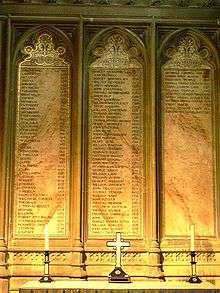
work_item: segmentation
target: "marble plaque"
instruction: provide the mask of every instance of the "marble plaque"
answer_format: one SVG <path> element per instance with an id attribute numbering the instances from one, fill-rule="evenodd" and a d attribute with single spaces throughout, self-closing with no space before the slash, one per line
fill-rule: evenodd
<path id="1" fill-rule="evenodd" d="M 214 98 L 213 90 L 214 88 L 214 69 L 210 62 L 208 62 L 209 50 L 203 46 L 201 50 L 198 40 L 189 35 L 187 35 L 178 40 L 177 44 L 167 49 L 167 55 L 169 59 L 162 67 L 162 92 L 163 114 L 163 159 L 164 223 L 164 235 L 185 235 L 189 234 L 189 225 L 194 223 L 196 227 L 196 236 L 213 236 L 215 233 L 215 182 L 214 174 L 215 168 L 215 157 L 213 125 L 214 110 L 213 112 Z"/>
<path id="2" fill-rule="evenodd" d="M 88 238 L 105 238 L 112 237 L 115 233 L 119 231 L 125 236 L 131 238 L 141 238 L 143 234 L 143 186 L 144 182 L 143 147 L 143 65 L 136 57 L 137 51 L 137 47 L 128 48 L 124 37 L 115 33 L 109 37 L 103 47 L 97 47 L 94 52 L 96 60 L 90 64 L 89 71 L 89 108 L 88 131 Z"/>
<path id="3" fill-rule="evenodd" d="M 69 148 L 70 144 L 70 96 L 69 92 L 70 70 L 70 65 L 61 57 L 65 52 L 65 47 L 54 48 L 54 44 L 51 36 L 45 33 L 40 35 L 34 47 L 28 46 L 24 48 L 25 52 L 28 56 L 18 65 L 18 91 L 16 120 L 14 176 L 14 219 L 13 234 L 14 238 L 34 237 L 38 237 L 43 235 L 45 223 L 49 223 L 49 234 L 58 237 L 67 237 L 68 229 L 69 205 L 69 158 L 70 152 Z"/>

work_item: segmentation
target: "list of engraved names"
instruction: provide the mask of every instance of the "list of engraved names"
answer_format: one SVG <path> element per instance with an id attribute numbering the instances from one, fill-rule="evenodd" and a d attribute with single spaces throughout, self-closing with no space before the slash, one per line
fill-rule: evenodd
<path id="1" fill-rule="evenodd" d="M 36 237 L 43 234 L 44 230 L 44 224 L 50 221 L 50 234 L 58 236 L 65 236 L 66 232 L 66 219 L 68 216 L 68 176 L 69 168 L 68 164 L 69 148 L 69 102 L 68 83 L 69 70 L 68 66 L 40 66 L 26 65 L 21 63 L 19 70 L 19 78 L 18 82 L 19 86 L 17 111 L 15 162 L 15 180 L 14 184 L 15 202 L 15 206 L 14 233 L 15 237 Z"/>
<path id="2" fill-rule="evenodd" d="M 180 113 L 203 114 L 210 114 L 211 108 L 211 73 L 210 69 L 188 69 L 182 70 L 171 68 L 163 71 L 163 90 L 166 98 L 165 101 L 165 109 L 164 109 L 166 113 Z"/>
<path id="3" fill-rule="evenodd" d="M 186 235 L 188 232 L 187 228 L 190 223 L 197 223 L 197 235 L 214 235 L 214 225 L 209 225 L 214 222 L 214 207 L 213 203 L 214 199 L 213 157 L 213 128 L 212 124 L 213 72 L 210 66 L 198 56 L 192 56 L 188 53 L 187 57 L 183 56 L 181 60 L 185 63 L 178 67 L 176 62 L 172 60 L 165 64 L 162 71 L 162 91 L 163 95 L 164 135 L 163 143 L 164 159 L 164 174 L 165 214 L 170 216 L 166 218 L 165 228 L 168 235 Z M 182 216 L 177 219 L 172 212 L 174 209 Z M 182 199 L 180 204 L 179 198 Z"/>
<path id="4" fill-rule="evenodd" d="M 95 67 L 90 69 L 90 74 L 89 121 L 89 134 L 88 189 L 89 219 L 88 224 L 90 237 L 99 238 L 111 236 L 120 230 L 125 236 L 134 237 L 141 237 L 143 226 L 143 115 L 143 72 L 142 68 L 106 68 Z"/>

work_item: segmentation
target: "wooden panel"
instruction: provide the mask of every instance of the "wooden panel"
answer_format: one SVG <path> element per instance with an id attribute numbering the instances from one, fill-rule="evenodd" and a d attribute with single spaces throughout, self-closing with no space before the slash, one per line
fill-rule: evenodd
<path id="1" fill-rule="evenodd" d="M 161 72 L 163 128 L 163 142 L 162 146 L 163 158 L 163 181 L 164 203 L 164 223 L 163 232 L 165 236 L 174 235 L 189 235 L 189 225 L 193 223 L 196 225 L 196 236 L 214 236 L 216 232 L 215 219 L 216 215 L 215 202 L 215 139 L 213 129 L 213 122 L 215 118 L 214 74 L 215 70 L 214 65 L 211 61 L 211 53 L 207 46 L 201 43 L 198 38 L 188 33 L 180 37 L 167 47 L 165 54 L 168 59 L 162 67 Z"/>
<path id="2" fill-rule="evenodd" d="M 69 230 L 69 176 L 70 154 L 70 95 L 69 91 L 70 81 L 70 64 L 66 62 L 62 55 L 65 54 L 65 47 L 60 47 L 56 48 L 51 35 L 43 32 L 38 38 L 33 46 L 27 46 L 23 49 L 27 55 L 23 61 L 19 63 L 18 72 L 18 87 L 17 110 L 16 120 L 14 190 L 14 219 L 13 232 L 14 238 L 35 238 L 43 235 L 45 223 L 49 223 L 49 234 L 58 237 L 67 237 Z"/>
<path id="3" fill-rule="evenodd" d="M 143 90 L 143 67 L 142 60 L 138 58 L 138 48 L 129 43 L 126 37 L 118 33 L 112 33 L 94 48 L 93 53 L 96 58 L 89 66 L 89 102 L 88 127 L 88 238 L 95 239 L 114 237 L 117 231 L 121 231 L 124 236 L 131 238 L 143 238 L 143 223 L 144 219 L 143 215 L 144 195 L 144 159 L 143 154 L 144 150 L 143 139 L 143 114 L 144 108 L 143 101 L 144 97 Z"/>

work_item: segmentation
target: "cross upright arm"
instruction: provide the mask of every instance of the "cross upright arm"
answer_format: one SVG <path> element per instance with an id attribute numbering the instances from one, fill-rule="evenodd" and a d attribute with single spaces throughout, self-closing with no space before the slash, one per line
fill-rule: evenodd
<path id="1" fill-rule="evenodd" d="M 119 267 L 121 267 L 121 251 L 124 247 L 128 247 L 130 246 L 130 242 L 128 241 L 123 241 L 121 238 L 121 234 L 120 232 L 116 232 L 116 240 L 114 241 L 107 241 L 107 246 L 109 247 L 113 247 L 116 251 L 116 265 L 114 266 Z"/>

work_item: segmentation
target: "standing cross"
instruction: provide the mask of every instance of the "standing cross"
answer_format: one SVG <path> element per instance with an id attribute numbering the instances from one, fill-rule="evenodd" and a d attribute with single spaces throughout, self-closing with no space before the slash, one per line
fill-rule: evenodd
<path id="1" fill-rule="evenodd" d="M 125 248 L 123 247 L 128 247 L 130 246 L 130 242 L 128 241 L 123 241 L 121 238 L 121 234 L 120 232 L 116 232 L 116 241 L 107 241 L 107 243 L 106 243 L 108 247 L 114 247 L 112 248 L 116 249 L 116 267 L 121 267 L 121 249 Z"/>

